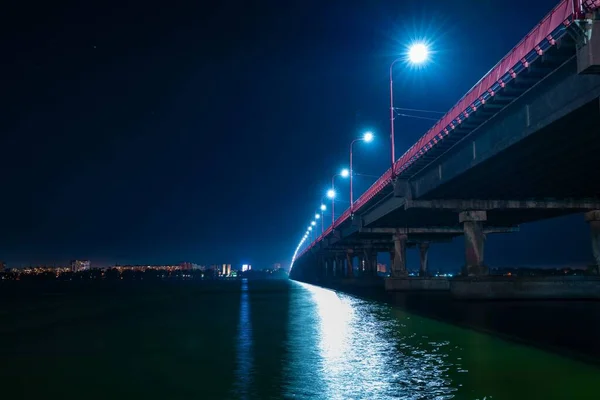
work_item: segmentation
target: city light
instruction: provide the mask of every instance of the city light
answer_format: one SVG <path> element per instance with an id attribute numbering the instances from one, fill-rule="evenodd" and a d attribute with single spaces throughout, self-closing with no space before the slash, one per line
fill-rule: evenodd
<path id="1" fill-rule="evenodd" d="M 311 221 L 311 226 L 315 226 L 316 224 L 316 222 L 315 221 Z"/>
<path id="2" fill-rule="evenodd" d="M 350 175 L 350 173 L 348 169 L 345 168 L 341 170 L 340 175 L 341 177 L 346 178 Z"/>
<path id="3" fill-rule="evenodd" d="M 321 204 L 320 208 L 322 212 L 323 211 L 327 211 L 325 210 L 327 209 L 325 204 Z"/>
<path id="4" fill-rule="evenodd" d="M 320 214 L 316 213 L 315 215 L 315 219 L 320 219 Z"/>
<path id="5" fill-rule="evenodd" d="M 327 192 L 327 197 L 331 199 L 335 198 L 336 195 L 335 190 L 331 189 L 330 188 Z"/>
<path id="6" fill-rule="evenodd" d="M 368 143 L 369 142 L 371 142 L 373 140 L 374 136 L 372 132 L 368 131 L 363 136 L 363 140 Z"/>
<path id="7" fill-rule="evenodd" d="M 307 229 L 310 231 L 312 231 L 312 226 L 311 226 Z"/>
<path id="8" fill-rule="evenodd" d="M 409 47 L 408 52 L 408 59 L 411 64 L 421 64 L 426 61 L 429 57 L 429 49 L 427 45 L 423 43 L 414 43 Z"/>

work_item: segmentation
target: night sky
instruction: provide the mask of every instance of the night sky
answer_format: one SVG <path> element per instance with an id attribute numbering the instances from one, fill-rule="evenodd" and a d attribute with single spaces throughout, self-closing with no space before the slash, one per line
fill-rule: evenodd
<path id="1" fill-rule="evenodd" d="M 379 176 L 388 166 L 388 66 L 413 39 L 427 39 L 435 51 L 432 62 L 420 70 L 399 69 L 396 73 L 396 106 L 446 111 L 555 5 L 556 0 L 458 1 L 280 1 L 160 2 L 122 3 L 114 7 L 105 2 L 47 2 L 4 5 L 0 19 L 1 70 L 0 154 L 0 258 L 12 266 L 87 258 L 96 263 L 156 263 L 190 261 L 204 264 L 248 262 L 259 267 L 289 261 L 334 172 L 347 164 L 348 143 L 366 128 L 375 132 L 375 142 L 355 148 L 355 172 Z M 588 228 L 580 214 L 570 217 L 524 226 L 519 234 L 490 236 L 485 259 L 489 265 L 587 263 L 591 258 Z M 433 120 L 397 119 L 397 155 L 402 153 L 433 124 Z M 431 267 L 456 268 L 462 264 L 462 237 L 452 243 L 431 247 Z M 364 176 L 356 178 L 356 194 L 370 185 L 374 179 Z"/>

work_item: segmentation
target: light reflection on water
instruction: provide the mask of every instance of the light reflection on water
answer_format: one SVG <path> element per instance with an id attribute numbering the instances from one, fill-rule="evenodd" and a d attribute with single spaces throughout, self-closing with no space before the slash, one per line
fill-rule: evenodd
<path id="1" fill-rule="evenodd" d="M 310 393 L 305 393 L 307 398 L 342 399 L 372 397 L 380 399 L 393 398 L 420 399 L 424 398 L 449 399 L 456 389 L 452 387 L 447 372 L 452 365 L 444 359 L 448 356 L 444 351 L 449 342 L 429 342 L 425 348 L 417 348 L 410 342 L 415 333 L 407 334 L 406 340 L 398 340 L 397 332 L 402 329 L 400 322 L 386 314 L 387 307 L 376 303 L 363 300 L 318 287 L 300 283 L 310 294 L 317 311 L 316 323 L 318 327 L 314 338 L 319 354 L 315 368 L 324 384 Z M 306 392 L 307 382 L 297 381 L 298 386 L 288 388 L 291 395 Z M 307 337 L 298 332 L 291 332 L 291 340 L 302 340 L 309 346 Z M 302 354 L 295 361 L 295 367 L 290 370 L 307 368 Z M 292 330 L 300 325 L 293 324 Z"/>
<path id="2" fill-rule="evenodd" d="M 595 383 L 600 372 L 599 368 L 530 347 L 507 342 L 494 337 L 441 322 L 409 314 L 391 305 L 363 299 L 302 283 L 289 282 L 285 290 L 272 292 L 243 286 L 239 316 L 237 365 L 233 398 L 358 399 L 564 399 L 596 399 Z M 266 310 L 286 311 L 287 325 L 281 313 L 265 314 Z M 252 317 L 256 327 L 251 327 L 249 298 L 253 298 Z M 286 307 L 272 307 L 273 302 L 285 300 Z M 261 340 L 265 334 L 274 337 L 272 342 Z"/>
<path id="3" fill-rule="evenodd" d="M 238 398 L 246 399 L 251 391 L 253 366 L 252 343 L 252 327 L 250 319 L 250 304 L 249 299 L 248 284 L 245 278 L 241 284 L 240 309 L 238 326 L 237 349 L 236 353 L 237 357 L 236 361 L 237 367 L 235 373 L 236 378 L 235 383 L 235 393 L 239 396 Z"/>

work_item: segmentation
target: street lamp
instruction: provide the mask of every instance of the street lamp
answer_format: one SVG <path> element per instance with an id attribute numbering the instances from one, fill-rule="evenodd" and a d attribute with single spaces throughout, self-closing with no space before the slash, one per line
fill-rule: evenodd
<path id="1" fill-rule="evenodd" d="M 350 182 L 350 212 L 352 216 L 353 210 L 353 146 L 355 142 L 359 141 L 363 141 L 367 143 L 372 141 L 374 136 L 372 132 L 368 131 L 360 138 L 355 139 L 351 142 L 350 147 L 350 168 L 349 172 Z"/>
<path id="2" fill-rule="evenodd" d="M 334 227 L 335 218 L 334 207 L 334 203 L 336 195 L 335 186 L 335 177 L 339 176 L 343 178 L 347 178 L 347 177 L 351 176 L 350 172 L 348 169 L 344 168 L 338 174 L 334 174 L 332 177 L 332 182 L 331 187 L 332 188 L 327 191 L 327 197 L 331 199 L 332 207 L 331 214 L 332 212 L 332 231 Z"/>
<path id="3" fill-rule="evenodd" d="M 395 149 L 394 136 L 394 117 L 393 94 L 393 68 L 397 61 L 406 61 L 413 65 L 421 65 L 429 59 L 430 50 L 426 43 L 420 42 L 416 42 L 409 46 L 405 55 L 396 59 L 391 63 L 389 71 L 390 89 L 390 123 L 391 127 L 390 134 L 391 158 L 392 178 L 394 177 Z"/>
<path id="4" fill-rule="evenodd" d="M 322 229 L 322 234 L 324 231 L 324 220 L 323 215 L 326 208 L 325 204 L 321 203 L 320 208 L 321 225 Z M 321 201 L 323 200 L 322 198 Z"/>

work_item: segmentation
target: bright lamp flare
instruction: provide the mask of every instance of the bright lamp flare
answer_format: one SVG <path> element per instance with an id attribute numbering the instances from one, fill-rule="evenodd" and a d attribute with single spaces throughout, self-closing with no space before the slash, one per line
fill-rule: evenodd
<path id="1" fill-rule="evenodd" d="M 316 220 L 320 219 L 320 214 L 316 213 L 315 215 L 315 219 L 318 219 Z"/>
<path id="2" fill-rule="evenodd" d="M 346 178 L 349 176 L 349 170 L 345 168 L 346 169 L 342 169 L 340 175 L 341 177 Z"/>
<path id="3" fill-rule="evenodd" d="M 373 140 L 374 136 L 372 132 L 366 132 L 363 136 L 363 140 L 368 143 L 369 142 L 371 142 Z"/>
<path id="4" fill-rule="evenodd" d="M 315 226 L 316 224 L 316 222 L 315 221 L 311 221 L 311 226 Z"/>
<path id="5" fill-rule="evenodd" d="M 311 225 L 308 229 L 309 231 L 313 231 L 311 230 L 313 229 Z"/>
<path id="6" fill-rule="evenodd" d="M 327 209 L 325 204 L 321 204 L 320 208 L 322 212 L 323 211 L 327 211 L 325 210 Z"/>
<path id="7" fill-rule="evenodd" d="M 333 189 L 329 189 L 327 192 L 327 197 L 331 199 L 333 199 L 336 195 L 335 191 Z"/>
<path id="8" fill-rule="evenodd" d="M 429 55 L 429 50 L 427 46 L 423 43 L 415 43 L 409 47 L 408 52 L 408 58 L 411 64 L 420 64 L 424 62 L 428 59 Z"/>

